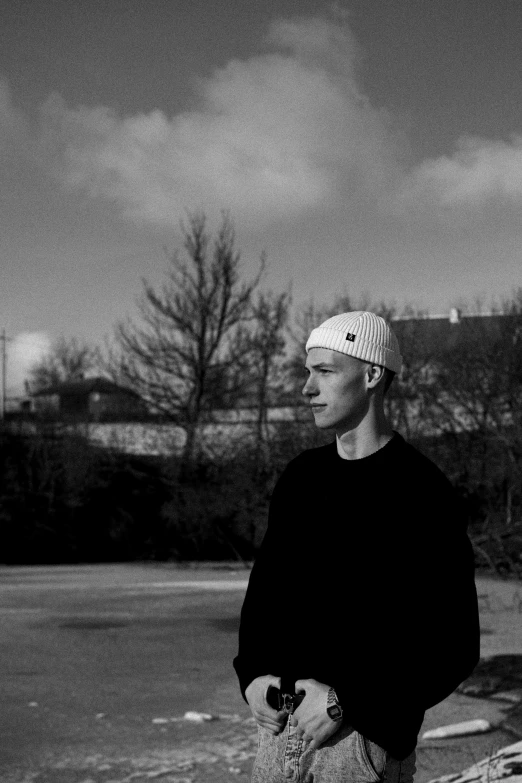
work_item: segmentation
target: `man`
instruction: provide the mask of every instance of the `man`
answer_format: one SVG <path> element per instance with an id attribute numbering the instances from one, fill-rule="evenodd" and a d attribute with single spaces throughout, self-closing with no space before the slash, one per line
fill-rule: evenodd
<path id="1" fill-rule="evenodd" d="M 304 452 L 290 462 L 277 483 L 271 500 L 268 529 L 251 574 L 241 616 L 238 655 L 234 661 L 241 689 L 259 726 L 259 746 L 252 783 L 279 783 L 290 780 L 306 783 L 373 783 L 380 781 L 412 782 L 417 737 L 426 709 L 447 697 L 472 671 L 479 657 L 479 626 L 471 547 L 467 537 L 464 514 L 452 486 L 436 466 L 393 431 L 384 414 L 383 396 L 402 363 L 397 339 L 386 322 L 372 313 L 360 311 L 334 316 L 312 331 L 306 346 L 308 378 L 303 389 L 318 427 L 335 431 L 335 443 Z"/>

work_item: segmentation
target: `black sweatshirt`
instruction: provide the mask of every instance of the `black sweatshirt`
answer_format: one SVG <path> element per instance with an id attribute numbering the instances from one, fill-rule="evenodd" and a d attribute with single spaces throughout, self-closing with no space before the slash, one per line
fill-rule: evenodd
<path id="1" fill-rule="evenodd" d="M 344 460 L 337 454 L 336 443 L 306 451 L 290 462 L 278 481 L 271 500 L 268 529 L 253 568 L 241 615 L 238 656 L 233 660 L 243 696 L 250 681 L 265 674 L 284 677 L 287 683 L 311 677 L 335 689 L 348 724 L 400 760 L 414 750 L 425 710 L 447 697 L 472 671 L 479 659 L 479 626 L 472 551 L 466 532 L 465 516 L 451 484 L 432 462 L 396 434 L 382 449 L 360 460 Z"/>

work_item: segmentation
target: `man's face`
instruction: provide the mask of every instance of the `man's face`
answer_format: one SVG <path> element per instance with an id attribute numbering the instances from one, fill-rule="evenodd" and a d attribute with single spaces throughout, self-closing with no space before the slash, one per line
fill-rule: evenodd
<path id="1" fill-rule="evenodd" d="M 368 364 L 353 357 L 325 348 L 312 348 L 308 354 L 305 365 L 308 377 L 302 392 L 309 400 L 314 416 L 316 426 L 322 429 L 334 429 L 340 435 L 357 427 L 368 411 L 369 401 L 367 390 L 367 378 Z"/>

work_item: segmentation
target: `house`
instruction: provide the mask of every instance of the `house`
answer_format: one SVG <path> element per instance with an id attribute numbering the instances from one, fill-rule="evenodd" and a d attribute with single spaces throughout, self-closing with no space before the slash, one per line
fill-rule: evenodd
<path id="1" fill-rule="evenodd" d="M 147 413 L 145 404 L 138 395 L 131 390 L 102 377 L 78 379 L 56 384 L 31 394 L 33 412 L 37 418 L 53 419 L 68 422 L 86 422 L 126 421 L 144 418 Z"/>
<path id="2" fill-rule="evenodd" d="M 443 431 L 461 432 L 483 428 L 496 431 L 513 425 L 513 412 L 521 392 L 520 380 L 522 371 L 522 312 L 464 314 L 454 308 L 449 315 L 432 315 L 394 318 L 391 323 L 399 341 L 404 360 L 403 369 L 398 382 L 393 385 L 388 402 L 390 415 L 408 437 L 416 435 L 436 435 Z"/>
<path id="3" fill-rule="evenodd" d="M 468 338 L 472 335 L 479 339 L 485 339 L 488 343 L 494 340 L 499 340 L 506 336 L 507 331 L 522 338 L 522 313 L 494 313 L 466 314 L 453 307 L 447 315 L 396 316 L 391 319 L 392 327 L 398 338 L 404 355 L 406 356 L 413 343 L 417 353 L 422 351 L 426 357 L 447 353 L 455 349 L 464 337 Z"/>

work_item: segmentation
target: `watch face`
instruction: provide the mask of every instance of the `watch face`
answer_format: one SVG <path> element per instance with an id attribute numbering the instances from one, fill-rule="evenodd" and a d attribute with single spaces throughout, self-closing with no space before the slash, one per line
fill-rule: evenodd
<path id="1" fill-rule="evenodd" d="M 337 704 L 335 704 L 327 708 L 327 713 L 332 720 L 338 720 L 342 718 L 342 711 L 341 707 Z"/>

